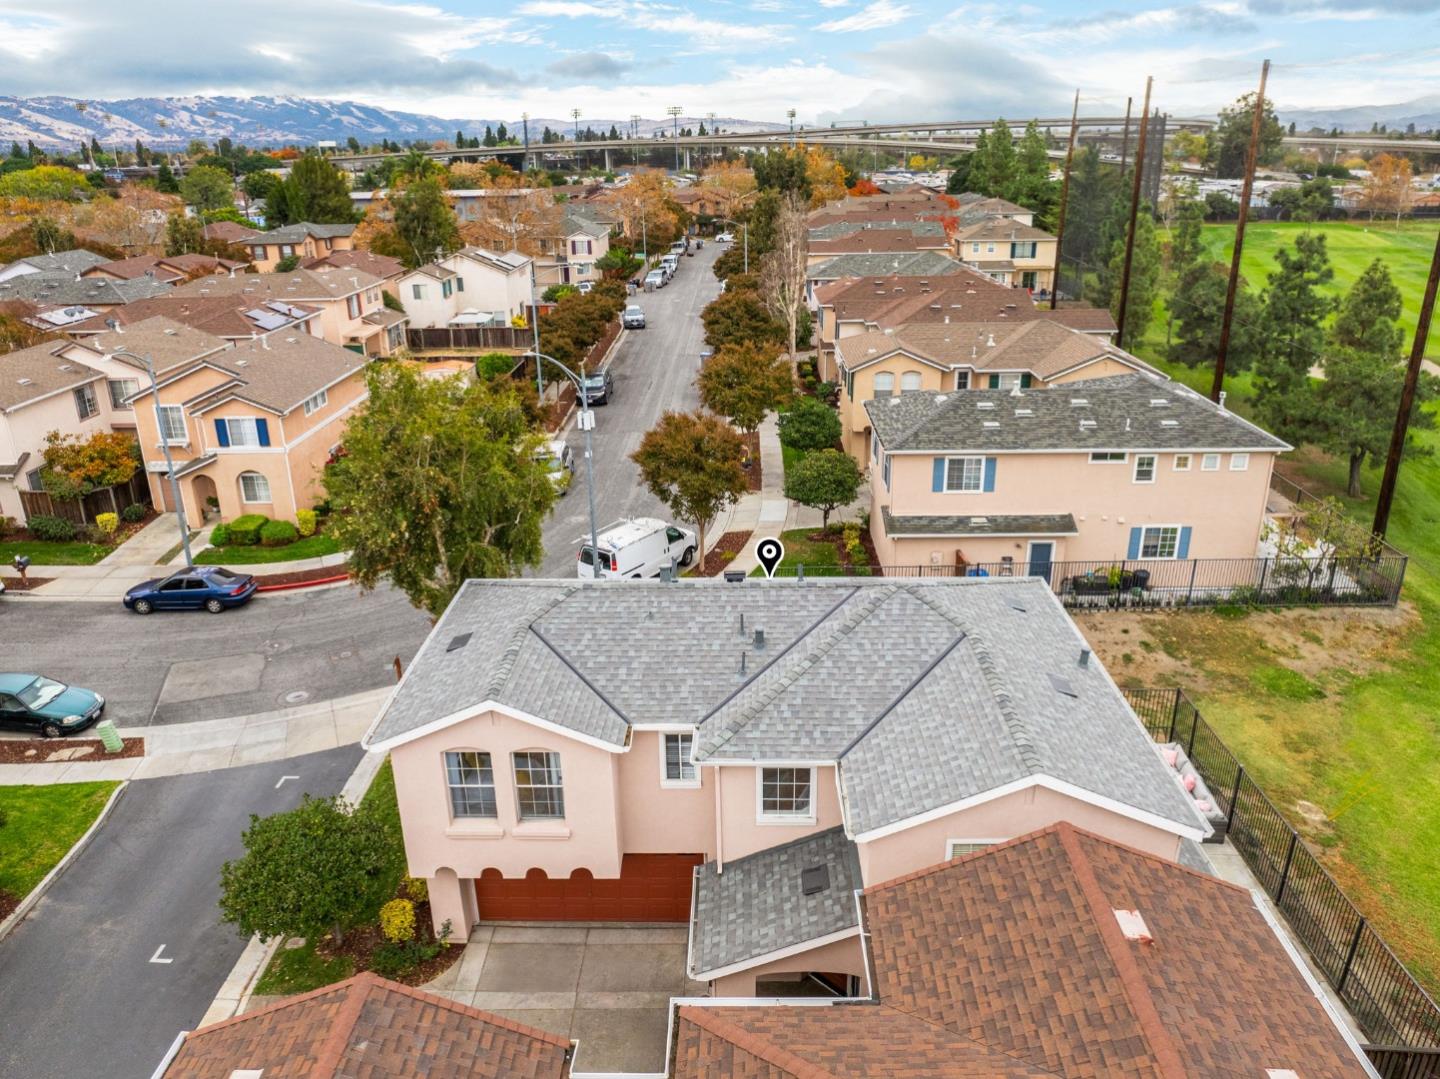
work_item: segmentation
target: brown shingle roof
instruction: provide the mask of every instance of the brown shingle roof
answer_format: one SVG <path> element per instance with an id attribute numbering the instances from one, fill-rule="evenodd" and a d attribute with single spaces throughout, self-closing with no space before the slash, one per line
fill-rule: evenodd
<path id="1" fill-rule="evenodd" d="M 809 240 L 808 253 L 813 256 L 879 252 L 904 252 L 926 250 L 946 250 L 949 245 L 945 235 L 919 235 L 908 229 L 869 228 L 857 230 L 843 237 L 828 239 Z"/>
<path id="2" fill-rule="evenodd" d="M 382 281 L 361 269 L 298 269 L 284 273 L 240 274 L 233 277 L 206 277 L 175 288 L 176 295 L 200 296 L 217 295 L 242 295 L 252 298 L 252 303 L 271 298 L 289 301 L 325 300 L 342 298 L 363 288 L 378 287 Z"/>
<path id="3" fill-rule="evenodd" d="M 204 225 L 203 229 L 205 237 L 209 239 L 219 240 L 228 244 L 244 244 L 263 233 L 259 230 L 230 221 L 219 221 Z"/>
<path id="4" fill-rule="evenodd" d="M 395 277 L 404 272 L 404 265 L 400 260 L 368 251 L 356 249 L 333 251 L 321 256 L 308 260 L 302 264 L 302 268 L 313 269 L 328 267 L 339 269 L 356 269 L 382 279 Z"/>
<path id="5" fill-rule="evenodd" d="M 117 320 L 123 328 L 157 316 L 224 338 L 247 338 L 264 331 L 257 320 L 246 315 L 248 311 L 265 310 L 272 314 L 283 314 L 278 309 L 267 308 L 263 300 L 242 295 L 225 295 L 203 296 L 177 292 L 118 307 L 111 311 L 66 327 L 66 332 L 80 338 L 105 329 L 109 320 Z M 287 307 L 307 315 L 317 314 L 320 309 L 315 306 L 284 301 Z"/>
<path id="6" fill-rule="evenodd" d="M 121 331 L 111 331 L 87 337 L 78 347 L 88 348 L 107 355 L 121 348 L 142 356 L 150 356 L 158 375 L 186 363 L 224 350 L 229 343 L 222 338 L 161 316 L 154 316 L 122 327 Z M 143 366 L 122 357 L 119 362 L 130 363 L 143 371 Z"/>
<path id="7" fill-rule="evenodd" d="M 966 273 L 936 277 L 919 284 L 914 278 L 894 277 L 849 278 L 820 285 L 816 290 L 819 305 L 833 309 L 839 321 L 863 321 L 878 328 L 898 328 L 913 322 L 976 321 L 1047 321 L 1089 332 L 1115 332 L 1114 320 L 1107 309 L 1067 307 L 1052 311 L 1045 306 L 1036 306 L 1024 290 L 1001 285 L 968 268 Z"/>
<path id="8" fill-rule="evenodd" d="M 99 264 L 85 271 L 83 276 L 91 277 L 104 275 L 124 280 L 138 279 L 148 275 L 162 282 L 169 283 L 183 278 L 186 274 L 178 269 L 172 269 L 162 265 L 162 261 L 158 256 L 148 255 L 140 255 L 127 258 L 114 260 Z"/>
<path id="9" fill-rule="evenodd" d="M 28 348 L 0 354 L 0 411 L 9 411 L 40 398 L 103 378 L 102 373 L 84 364 L 55 354 L 70 346 L 68 342 L 51 341 Z"/>
<path id="10" fill-rule="evenodd" d="M 1355 1047 L 1341 1034 L 1246 889 L 1061 823 L 990 849 L 866 889 L 862 902 L 870 939 L 876 1002 L 827 1007 L 683 1008 L 678 1015 L 676 1077 L 934 1075 L 1063 1076 L 1079 1079 L 1265 1076 L 1267 1069 L 1292 1069 L 1307 1079 L 1338 1079 L 1366 1074 Z M 1115 911 L 1138 911 L 1151 939 L 1131 940 L 1122 929 Z"/>
<path id="11" fill-rule="evenodd" d="M 266 1008 L 207 1027 L 188 1035 L 164 1074 L 165 1079 L 228 1079 L 236 1069 L 262 1070 L 267 1079 L 459 1079 L 464 1076 L 485 1079 L 558 1079 L 568 1074 L 569 1043 L 566 1039 L 363 972 L 345 982 L 285 1000 Z"/>

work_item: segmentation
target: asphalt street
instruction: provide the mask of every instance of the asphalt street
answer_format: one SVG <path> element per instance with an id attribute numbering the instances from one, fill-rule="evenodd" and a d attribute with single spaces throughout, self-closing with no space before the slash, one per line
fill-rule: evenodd
<path id="1" fill-rule="evenodd" d="M 404 594 L 384 586 L 367 595 L 353 586 L 260 596 L 242 608 L 215 615 L 200 611 L 159 613 L 141 618 L 115 604 L 52 602 L 28 599 L 6 604 L 0 615 L 0 634 L 7 642 L 0 669 L 39 673 L 102 693 L 107 699 L 107 717 L 123 727 L 196 721 L 260 713 L 294 705 L 336 698 L 394 684 L 393 658 L 408 664 L 429 630 L 428 616 L 412 607 Z"/>
<path id="2" fill-rule="evenodd" d="M 4 1079 L 68 1079 L 88 1075 L 140 1079 L 150 1076 L 178 1032 L 196 1027 L 247 942 L 230 926 L 219 923 L 218 901 L 220 865 L 242 853 L 240 837 L 252 813 L 264 815 L 294 807 L 303 793 L 337 794 L 362 754 L 356 745 L 273 763 L 131 783 L 90 843 L 54 883 L 30 915 L 0 945 L 0 1017 L 0 1076 Z"/>
<path id="3" fill-rule="evenodd" d="M 719 283 L 711 269 L 723 248 L 710 242 L 692 256 L 683 258 L 670 284 L 651 293 L 639 292 L 633 300 L 645 309 L 647 328 L 625 333 L 611 363 L 615 389 L 610 404 L 595 408 L 596 424 L 593 431 L 597 527 L 601 530 L 623 517 L 654 516 L 669 519 L 669 512 L 641 483 L 638 469 L 629 456 L 665 411 L 691 411 L 700 405 L 695 383 L 703 340 L 702 309 L 719 294 Z M 573 427 L 568 437 L 577 470 L 568 494 L 558 503 L 544 529 L 545 560 L 536 576 L 574 577 L 576 550 L 589 529 L 583 433 Z"/>

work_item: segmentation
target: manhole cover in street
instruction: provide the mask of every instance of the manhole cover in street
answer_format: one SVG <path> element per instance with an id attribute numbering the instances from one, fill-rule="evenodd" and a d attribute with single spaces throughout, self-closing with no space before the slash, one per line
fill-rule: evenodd
<path id="1" fill-rule="evenodd" d="M 310 695 L 307 691 L 297 690 L 284 694 L 283 699 L 284 703 L 292 705 L 302 703 L 308 699 Z"/>

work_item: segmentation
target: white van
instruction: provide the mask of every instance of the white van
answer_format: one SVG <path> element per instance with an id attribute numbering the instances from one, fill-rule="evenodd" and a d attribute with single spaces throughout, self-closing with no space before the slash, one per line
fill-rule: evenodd
<path id="1" fill-rule="evenodd" d="M 634 518 L 613 524 L 597 535 L 598 558 L 594 557 L 587 535 L 581 539 L 582 546 L 577 553 L 577 578 L 647 578 L 656 576 L 673 565 L 687 566 L 693 561 L 697 546 L 695 533 L 653 518 Z"/>
<path id="2" fill-rule="evenodd" d="M 649 271 L 644 280 L 644 286 L 647 291 L 652 291 L 657 288 L 664 287 L 668 280 L 668 275 L 664 270 L 657 268 Z"/>

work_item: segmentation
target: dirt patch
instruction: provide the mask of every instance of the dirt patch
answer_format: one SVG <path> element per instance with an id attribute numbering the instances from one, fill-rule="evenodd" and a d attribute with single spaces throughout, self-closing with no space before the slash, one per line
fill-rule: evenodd
<path id="1" fill-rule="evenodd" d="M 4 583 L 6 592 L 22 592 L 33 591 L 43 585 L 48 584 L 55 579 L 42 577 L 28 577 L 24 579 L 18 577 L 4 576 Z"/>
<path id="2" fill-rule="evenodd" d="M 0 922 L 9 917 L 18 907 L 20 902 L 20 898 L 7 891 L 0 889 Z"/>
<path id="3" fill-rule="evenodd" d="M 100 739 L 46 739 L 37 737 L 27 739 L 0 739 L 0 764 L 70 763 L 76 761 L 97 761 L 142 757 L 146 754 L 144 737 L 123 738 L 122 749 L 119 753 L 107 753 Z"/>
<path id="4" fill-rule="evenodd" d="M 695 576 L 718 576 L 733 560 L 746 545 L 753 533 L 749 531 L 731 531 L 723 534 L 707 554 L 703 564 L 693 572 Z"/>
<path id="5" fill-rule="evenodd" d="M 345 566 L 332 566 L 330 567 L 319 567 L 305 570 L 271 574 L 258 574 L 255 579 L 260 588 L 327 581 L 346 576 Z"/>
<path id="6" fill-rule="evenodd" d="M 372 970 L 372 957 L 377 948 L 386 943 L 378 923 L 351 930 L 338 946 L 327 936 L 316 945 L 316 954 L 327 959 L 346 957 L 353 961 L 355 973 Z M 441 948 L 435 957 L 423 962 L 408 972 L 386 976 L 409 986 L 420 986 L 434 979 L 459 960 L 464 951 L 465 940 L 452 938 L 450 946 Z M 415 902 L 416 938 L 420 943 L 433 944 L 435 940 L 428 901 Z"/>
<path id="7" fill-rule="evenodd" d="M 741 433 L 741 437 L 744 448 L 744 455 L 742 462 L 747 478 L 747 490 L 752 491 L 760 491 L 762 487 L 762 471 L 759 433 L 755 432 Z"/>

